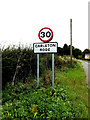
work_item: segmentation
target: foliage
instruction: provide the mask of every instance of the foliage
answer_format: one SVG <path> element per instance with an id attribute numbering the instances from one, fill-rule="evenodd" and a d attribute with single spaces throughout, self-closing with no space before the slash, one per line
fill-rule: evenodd
<path id="1" fill-rule="evenodd" d="M 81 50 L 76 48 L 76 49 L 73 50 L 73 54 L 75 58 L 80 58 L 78 57 L 82 55 L 82 51 Z"/>
<path id="2" fill-rule="evenodd" d="M 82 113 L 81 118 L 87 118 L 88 114 L 88 86 L 86 80 L 86 76 L 85 74 L 82 66 L 81 63 L 78 62 L 77 66 L 74 68 L 70 68 L 63 72 L 59 71 L 58 73 L 56 70 L 56 77 L 55 82 L 56 80 L 56 87 L 59 83 L 59 88 L 63 87 L 64 89 L 68 89 L 69 91 L 69 96 L 73 102 L 72 108 L 76 109 L 76 115 L 78 111 L 79 113 L 78 109 L 79 110 L 78 108 L 80 108 L 82 112 L 81 111 L 81 115 Z M 78 106 L 79 104 L 80 106 L 80 107 Z"/>
<path id="3" fill-rule="evenodd" d="M 70 55 L 70 45 L 64 44 L 63 48 L 58 47 L 57 53 L 59 53 L 57 54 L 62 56 L 65 55 Z M 80 55 L 81 57 L 82 59 L 82 51 L 81 50 L 76 48 L 73 46 L 72 47 L 72 54 L 75 58 L 79 58 Z"/>
<path id="4" fill-rule="evenodd" d="M 83 52 L 82 57 L 85 58 L 85 54 L 89 53 L 90 55 L 90 50 L 89 49 L 85 49 Z"/>
<path id="5" fill-rule="evenodd" d="M 41 87 L 38 90 L 36 87 L 32 88 L 31 84 L 27 82 L 28 83 L 21 83 L 21 82 L 17 84 L 13 87 L 8 84 L 3 92 L 3 97 L 2 101 L 3 105 L 3 109 L 2 120 L 7 119 L 25 119 L 30 120 L 34 119 L 38 120 L 43 119 L 58 120 L 58 119 L 62 120 L 67 119 L 82 118 L 86 118 L 88 117 L 87 104 L 86 99 L 87 101 L 87 89 L 85 81 L 85 74 L 79 62 L 74 68 L 69 68 L 62 72 L 58 69 L 55 70 L 56 73 L 55 78 L 55 85 L 53 89 L 51 86 L 52 85 L 45 84 L 45 86 Z M 44 79 L 43 79 L 39 82 L 42 84 L 44 83 Z M 47 82 L 49 82 L 49 79 L 48 81 L 46 77 Z M 46 72 L 50 72 L 50 69 L 49 71 Z"/>
<path id="6" fill-rule="evenodd" d="M 57 54 L 63 56 L 63 48 L 59 47 L 57 49 Z"/>
<path id="7" fill-rule="evenodd" d="M 30 81 L 31 79 L 36 78 L 37 63 L 36 62 L 37 57 L 36 54 L 34 54 L 32 49 L 30 48 L 22 48 L 20 45 L 17 49 L 14 45 L 13 47 L 9 47 L 3 50 L 2 53 L 2 73 L 3 82 L 2 80 L 3 88 L 4 90 L 4 87 L 8 82 L 11 83 L 14 77 L 15 81 L 15 85 L 16 83 L 21 81 L 23 83 L 27 82 L 25 81 Z M 47 70 L 51 70 L 52 68 L 52 55 L 50 54 L 40 54 L 40 78 L 42 75 L 44 79 L 46 79 L 44 74 L 47 73 Z M 64 69 L 68 66 L 70 62 L 70 58 L 69 57 L 65 57 L 65 56 L 61 58 L 56 55 L 55 56 L 55 68 L 59 68 L 63 70 Z M 49 78 L 49 77 L 50 76 L 46 77 Z M 50 83 L 49 81 L 48 83 Z"/>
<path id="8" fill-rule="evenodd" d="M 8 48 L 2 50 L 2 76 L 3 80 L 2 85 L 3 83 L 3 88 L 4 90 L 4 86 L 9 82 L 11 83 L 15 75 L 15 81 L 15 82 L 22 81 L 24 83 L 31 78 L 31 79 L 36 77 L 36 69 L 37 71 L 36 66 L 37 66 L 36 59 L 37 59 L 36 54 L 34 54 L 32 49 L 30 48 L 32 47 L 27 48 L 27 47 L 25 48 L 21 46 L 17 47 L 14 46 L 12 47 L 9 46 Z M 61 69 L 61 71 L 65 70 L 67 67 L 71 67 L 69 65 L 70 61 L 69 59 L 71 58 L 67 57 L 69 58 L 63 57 L 63 55 L 69 55 L 70 49 L 70 45 L 64 44 L 63 48 L 59 48 L 58 46 L 58 52 L 56 56 L 55 54 L 55 66 Z M 52 58 L 51 54 L 40 54 L 40 76 L 42 76 L 44 72 L 45 74 L 47 70 L 51 70 L 52 68 Z M 72 46 L 72 52 L 74 57 L 79 58 L 81 59 L 82 57 L 82 51 L 78 49 L 77 49 Z M 83 53 L 83 57 L 84 55 L 87 51 L 86 49 Z M 63 58 L 58 58 L 58 56 L 62 56 L 62 57 Z M 16 73 L 16 77 L 15 74 L 15 72 Z M 73 66 L 75 65 L 74 63 Z M 19 63 L 18 61 L 19 59 Z"/>
<path id="9" fill-rule="evenodd" d="M 3 78 L 2 76 L 3 80 L 2 82 L 3 84 L 3 89 L 4 87 L 6 84 L 6 83 L 10 82 L 11 83 L 16 70 L 17 70 L 17 74 L 15 79 L 19 81 L 25 82 L 25 81 L 27 78 L 28 74 L 32 74 L 30 75 L 35 76 L 36 74 L 36 55 L 34 54 L 32 49 L 30 48 L 23 48 L 20 46 L 17 48 L 13 47 L 11 48 L 9 47 L 3 50 L 2 53 L 2 74 Z M 18 65 L 17 63 L 18 59 L 20 59 Z"/>
<path id="10" fill-rule="evenodd" d="M 9 47 L 2 51 L 3 74 L 3 88 L 4 86 L 3 93 L 3 97 L 2 101 L 3 105 L 2 120 L 9 119 L 20 119 L 24 120 L 25 119 L 30 120 L 34 119 L 38 120 L 42 119 L 59 120 L 57 119 L 65 120 L 63 119 L 83 118 L 83 117 L 87 118 L 87 105 L 86 103 L 87 89 L 85 81 L 85 76 L 84 72 L 82 68 L 75 58 L 72 59 L 72 69 L 70 66 L 70 56 L 66 56 L 66 55 L 62 56 L 58 55 L 55 54 L 55 87 L 53 88 L 51 87 L 52 81 L 52 71 L 51 73 L 52 67 L 52 55 L 50 54 L 40 54 L 40 85 L 38 89 L 36 86 L 36 56 L 31 48 L 23 48 L 19 46 L 18 48 L 13 47 L 9 49 Z M 11 86 L 11 83 L 16 70 L 18 71 L 15 79 L 16 83 L 15 86 Z M 67 45 L 63 46 L 66 50 Z M 18 59 L 20 59 L 19 63 L 17 64 Z"/>
<path id="11" fill-rule="evenodd" d="M 66 90 L 62 88 L 53 88 L 49 86 L 50 87 L 44 88 L 44 87 L 39 89 L 33 90 L 32 91 L 31 87 L 24 84 L 20 84 L 17 86 L 15 86 L 15 88 L 8 87 L 8 92 L 7 89 L 3 91 L 3 111 L 2 120 L 5 119 L 16 119 L 14 118 L 23 119 L 52 119 L 66 119 L 77 118 L 81 117 L 82 114 L 81 113 L 85 106 L 81 102 L 77 108 L 72 108 L 73 102 L 70 98 L 69 96 L 69 92 L 68 94 L 67 89 Z"/>

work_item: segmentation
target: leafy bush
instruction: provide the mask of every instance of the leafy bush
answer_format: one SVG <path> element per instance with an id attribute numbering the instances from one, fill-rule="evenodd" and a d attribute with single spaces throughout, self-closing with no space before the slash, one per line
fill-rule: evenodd
<path id="1" fill-rule="evenodd" d="M 12 48 L 9 47 L 7 48 L 2 51 L 2 75 L 3 80 L 2 81 L 3 85 L 3 89 L 5 85 L 9 82 L 11 83 L 16 72 L 15 81 L 20 81 L 25 82 L 29 73 L 31 76 L 35 76 L 36 74 L 36 55 L 34 54 L 32 49 L 30 48 L 22 48 L 20 47 L 16 48 L 12 47 Z"/>
<path id="2" fill-rule="evenodd" d="M 2 120 L 5 119 L 10 119 L 17 118 L 22 119 L 20 118 L 27 119 L 48 119 L 46 118 L 53 119 L 59 119 L 64 118 L 62 119 L 68 118 L 72 118 L 74 117 L 72 109 L 70 108 L 71 104 L 71 102 L 67 100 L 67 95 L 66 91 L 62 88 L 58 89 L 54 89 L 51 87 L 47 88 L 43 88 L 31 91 L 30 92 L 31 88 L 29 86 L 29 88 L 24 85 L 20 85 L 22 86 L 16 86 L 13 90 L 13 92 L 11 88 L 10 87 L 8 92 L 4 91 L 3 92 L 3 113 Z M 7 93 L 9 95 L 6 97 Z"/>
<path id="3" fill-rule="evenodd" d="M 8 88 L 8 92 L 6 88 L 3 92 L 3 111 L 2 120 L 7 119 L 16 119 L 14 118 L 21 119 L 38 119 L 36 120 L 43 119 L 50 119 L 50 120 L 54 119 L 58 120 L 59 119 L 69 119 L 82 117 L 82 111 L 84 107 L 84 104 L 82 103 L 79 104 L 77 108 L 73 107 L 73 102 L 70 97 L 67 89 L 60 88 L 58 85 L 57 88 L 47 87 L 48 88 L 43 87 L 39 89 L 32 89 L 29 85 L 20 83 L 21 84 L 16 85 L 14 88 L 7 86 Z M 86 116 L 86 113 L 85 114 Z"/>
<path id="4" fill-rule="evenodd" d="M 20 46 L 17 48 L 16 49 L 14 45 L 13 47 L 9 47 L 3 50 L 2 53 L 2 66 L 3 64 L 2 70 L 2 74 L 3 82 L 2 80 L 3 88 L 4 90 L 4 86 L 9 82 L 11 83 L 13 80 L 14 78 L 15 83 L 19 82 L 20 80 L 23 84 L 24 83 L 27 81 L 32 81 L 33 78 L 36 78 L 37 62 L 36 63 L 37 59 L 37 58 L 36 54 L 34 54 L 32 49 L 30 48 L 24 48 Z M 47 74 L 47 78 L 44 77 L 45 76 L 44 74 L 48 72 L 46 71 L 48 70 L 52 70 L 52 55 L 50 54 L 40 54 L 40 78 L 42 75 L 44 80 L 45 78 L 47 81 L 50 79 L 46 79 L 49 78 L 51 79 L 48 74 Z M 70 57 L 64 56 L 62 56 L 62 57 L 55 54 L 55 68 L 59 68 L 62 72 L 63 71 L 69 67 L 70 67 Z M 73 68 L 74 66 L 76 62 L 76 61 L 73 57 Z M 46 84 L 49 83 L 51 82 L 47 82 Z"/>
<path id="5" fill-rule="evenodd" d="M 62 71 L 68 72 L 67 71 L 70 66 L 69 64 L 70 60 L 70 57 L 68 56 L 62 56 L 62 57 L 55 55 L 55 71 L 59 72 L 64 73 L 62 77 L 58 76 L 60 78 L 55 78 L 55 85 L 53 89 L 50 84 L 51 84 L 52 79 L 51 64 L 52 59 L 51 55 L 48 54 L 40 55 L 40 86 L 38 89 L 36 86 L 36 80 L 35 75 L 36 75 L 34 66 L 36 61 L 36 55 L 33 56 L 31 60 L 30 59 L 29 52 L 31 53 L 30 55 L 34 54 L 32 52 L 34 51 L 30 51 L 25 49 L 27 51 L 23 51 L 22 57 L 19 65 L 22 66 L 19 68 L 24 68 L 21 70 L 26 70 L 28 74 L 26 75 L 26 79 L 25 81 L 26 83 L 20 81 L 22 78 L 20 80 L 19 75 L 20 73 L 18 72 L 17 80 L 18 80 L 17 84 L 14 86 L 10 86 L 10 84 L 8 83 L 3 91 L 3 97 L 2 101 L 3 105 L 2 120 L 9 119 L 25 119 L 30 120 L 34 119 L 38 120 L 43 119 L 57 120 L 60 119 L 62 120 L 67 119 L 80 118 L 87 117 L 87 112 L 85 104 L 81 101 L 80 102 L 77 107 L 73 103 L 76 99 L 72 96 L 73 92 L 68 90 L 68 88 L 63 88 L 63 83 L 61 86 L 61 78 L 65 76 L 66 77 L 64 72 L 60 72 Z M 73 58 L 73 67 L 76 67 L 77 60 Z M 30 60 L 33 65 L 30 66 L 30 62 L 27 62 L 28 58 Z M 29 72 L 27 68 L 27 67 L 30 67 Z M 22 77 L 23 76 L 27 73 L 24 74 L 23 72 Z M 79 65 L 78 67 L 74 69 L 78 69 Z M 21 65 L 24 64 L 24 67 Z M 70 69 L 74 70 L 73 68 Z M 25 61 L 22 60 L 26 59 L 25 60 Z M 71 96 L 70 94 L 71 92 Z"/>

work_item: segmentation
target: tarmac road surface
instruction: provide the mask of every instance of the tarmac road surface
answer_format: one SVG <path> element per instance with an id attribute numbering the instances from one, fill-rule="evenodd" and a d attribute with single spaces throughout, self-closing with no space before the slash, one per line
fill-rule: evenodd
<path id="1" fill-rule="evenodd" d="M 90 63 L 80 60 L 79 60 L 82 64 L 83 67 L 86 74 L 88 86 L 90 89 Z"/>

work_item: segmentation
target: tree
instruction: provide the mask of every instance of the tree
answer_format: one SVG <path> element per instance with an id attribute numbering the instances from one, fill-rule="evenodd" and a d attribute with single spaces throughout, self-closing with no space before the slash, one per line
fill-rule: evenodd
<path id="1" fill-rule="evenodd" d="M 57 54 L 62 56 L 63 54 L 63 48 L 59 47 L 57 49 Z"/>
<path id="2" fill-rule="evenodd" d="M 66 44 L 64 44 L 63 49 L 63 54 L 66 55 L 70 55 L 70 49 L 68 45 Z"/>
<path id="3" fill-rule="evenodd" d="M 79 56 L 82 56 L 82 51 L 80 49 L 76 48 L 73 50 L 73 54 L 75 58 L 79 58 Z"/>
<path id="4" fill-rule="evenodd" d="M 90 50 L 89 49 L 85 49 L 82 54 L 82 58 L 86 57 L 85 56 L 85 54 L 90 53 Z"/>

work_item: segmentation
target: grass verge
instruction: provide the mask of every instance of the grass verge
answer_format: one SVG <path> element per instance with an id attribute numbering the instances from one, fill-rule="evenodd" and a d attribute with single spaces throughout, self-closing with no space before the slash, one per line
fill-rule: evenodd
<path id="1" fill-rule="evenodd" d="M 89 63 L 90 63 L 90 60 L 82 60 Z"/>
<path id="2" fill-rule="evenodd" d="M 71 105 L 75 108 L 79 108 L 78 107 L 81 103 L 83 107 L 82 116 L 82 118 L 85 118 L 86 115 L 84 114 L 88 114 L 88 86 L 86 82 L 86 76 L 82 66 L 80 62 L 78 62 L 78 64 L 76 68 L 70 68 L 70 69 L 63 72 L 59 71 L 57 71 L 56 76 L 56 81 L 59 81 L 57 82 L 56 83 L 57 86 L 58 82 L 59 82 L 59 87 L 63 87 L 65 90 L 66 88 L 69 93 L 69 98 L 70 96 L 72 103 L 73 101 L 73 105 Z"/>

